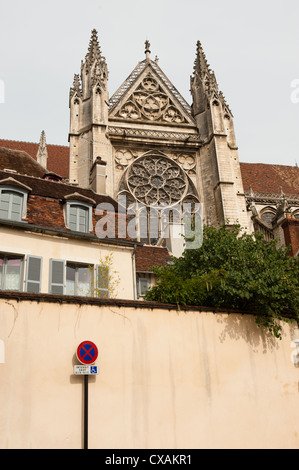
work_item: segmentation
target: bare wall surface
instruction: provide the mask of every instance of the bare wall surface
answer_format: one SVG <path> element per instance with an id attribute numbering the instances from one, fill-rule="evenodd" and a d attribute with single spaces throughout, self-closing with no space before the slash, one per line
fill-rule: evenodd
<path id="1" fill-rule="evenodd" d="M 257 327 L 253 316 L 230 313 L 214 313 L 207 311 L 180 311 L 169 309 L 113 305 L 64 303 L 0 298 L 1 381 L 0 390 L 0 448 L 20 448 L 81 449 L 83 444 L 83 377 L 73 375 L 73 366 L 77 364 L 76 349 L 81 341 L 88 339 L 96 343 L 99 350 L 100 375 L 89 379 L 89 448 L 118 449 L 133 448 L 139 449 L 248 448 L 299 448 L 299 415 L 298 398 L 299 370 L 296 366 L 295 344 L 292 340 L 299 336 L 294 324 L 283 324 L 283 340 L 270 339 Z"/>

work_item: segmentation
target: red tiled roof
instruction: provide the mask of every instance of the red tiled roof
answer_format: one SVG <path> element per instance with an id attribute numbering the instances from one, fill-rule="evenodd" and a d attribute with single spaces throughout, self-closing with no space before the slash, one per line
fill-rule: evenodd
<path id="1" fill-rule="evenodd" d="M 0 180 L 10 177 L 22 183 L 31 188 L 30 194 L 54 199 L 63 200 L 67 196 L 75 193 L 79 193 L 86 198 L 93 199 L 97 204 L 104 203 L 108 203 L 113 205 L 116 212 L 118 208 L 117 203 L 110 196 L 100 195 L 90 189 L 78 187 L 67 183 L 50 181 L 39 177 L 35 177 L 2 171 L 0 169 Z"/>
<path id="2" fill-rule="evenodd" d="M 47 144 L 48 160 L 47 169 L 65 178 L 69 177 L 69 146 L 61 146 L 57 145 Z M 24 151 L 36 160 L 36 158 L 39 146 L 39 143 L 16 141 L 0 139 L 0 147 L 4 147 L 13 150 Z"/>
<path id="3" fill-rule="evenodd" d="M 299 194 L 299 168 L 294 166 L 276 165 L 260 163 L 240 163 L 240 164 L 244 190 L 247 191 L 252 187 L 253 191 L 257 192 L 272 193 L 280 193 L 281 187 L 285 194 Z M 48 158 L 48 170 L 53 172 L 65 178 L 69 178 L 69 147 L 56 145 L 47 144 Z M 27 153 L 36 160 L 39 143 L 16 141 L 0 139 L 0 147 L 4 147 L 9 149 L 23 151 Z"/>
<path id="4" fill-rule="evenodd" d="M 91 201 L 93 204 L 93 217 L 92 215 L 93 227 L 92 234 L 100 238 L 107 239 L 107 224 L 115 229 L 115 233 L 110 235 L 110 241 L 131 241 L 128 236 L 118 235 L 118 224 L 121 217 L 125 217 L 126 224 L 126 215 L 118 214 L 118 203 L 109 196 L 97 194 L 91 189 L 77 187 L 67 183 L 48 180 L 41 177 L 35 177 L 22 174 L 9 172 L 0 170 L 0 178 L 1 184 L 6 184 L 19 186 L 20 183 L 29 189 L 26 217 L 26 221 L 31 224 L 42 227 L 47 227 L 56 230 L 70 230 L 65 226 L 63 203 L 69 199 Z M 97 212 L 96 208 L 98 204 L 110 204 L 105 206 L 101 205 L 102 211 Z M 23 153 L 41 168 L 31 157 L 24 153 L 15 151 L 18 154 Z M 105 217 L 104 222 L 98 225 L 97 223 L 103 217 Z M 9 150 L 5 149 L 6 153 Z"/>
<path id="5" fill-rule="evenodd" d="M 245 192 L 249 190 L 251 185 L 254 192 L 271 193 L 280 193 L 281 189 L 286 194 L 293 195 L 299 193 L 299 168 L 295 166 L 276 165 L 259 163 L 240 163 L 242 178 Z"/>
<path id="6" fill-rule="evenodd" d="M 36 177 L 42 177 L 46 174 L 46 169 L 44 168 L 34 159 L 27 153 L 23 151 L 11 150 L 6 148 L 0 147 L 0 170 L 10 170 L 24 175 L 28 175 Z"/>
<path id="7" fill-rule="evenodd" d="M 141 272 L 149 272 L 153 266 L 164 266 L 172 259 L 168 251 L 165 247 L 155 246 L 138 246 L 136 249 L 136 254 L 135 258 L 136 262 L 136 271 Z"/>

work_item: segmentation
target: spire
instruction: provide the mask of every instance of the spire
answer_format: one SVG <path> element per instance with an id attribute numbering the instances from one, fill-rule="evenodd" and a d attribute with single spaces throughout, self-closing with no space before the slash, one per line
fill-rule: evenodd
<path id="1" fill-rule="evenodd" d="M 88 52 L 87 54 L 90 61 L 92 63 L 97 59 L 101 59 L 101 52 L 98 39 L 98 34 L 95 28 L 94 30 L 93 28 L 91 38 L 89 43 Z"/>
<path id="2" fill-rule="evenodd" d="M 198 73 L 201 79 L 203 79 L 205 74 L 209 71 L 209 65 L 207 62 L 206 57 L 201 44 L 200 41 L 197 41 L 196 60 L 195 58 L 194 67 L 194 72 Z"/>
<path id="3" fill-rule="evenodd" d="M 85 61 L 81 61 L 81 74 L 82 88 L 80 88 L 80 82 L 79 78 L 75 76 L 73 88 L 71 89 L 71 93 L 75 93 L 75 89 L 77 90 L 77 94 L 79 94 L 78 90 L 80 89 L 81 96 L 85 99 L 89 97 L 92 89 L 96 89 L 96 93 L 101 94 L 103 90 L 107 90 L 108 70 L 106 60 L 104 56 L 102 56 L 96 29 L 93 29 L 92 32 L 87 53 L 85 57 Z"/>
<path id="4" fill-rule="evenodd" d="M 37 155 L 37 160 L 39 164 L 45 168 L 47 168 L 47 161 L 48 157 L 47 148 L 45 131 L 43 129 L 41 133 L 40 140 Z"/>
<path id="5" fill-rule="evenodd" d="M 206 92 L 209 97 L 211 96 L 213 92 L 218 92 L 218 86 L 214 72 L 210 69 L 210 65 L 208 63 L 200 41 L 197 42 L 196 58 L 194 64 L 194 78 L 200 79 Z"/>

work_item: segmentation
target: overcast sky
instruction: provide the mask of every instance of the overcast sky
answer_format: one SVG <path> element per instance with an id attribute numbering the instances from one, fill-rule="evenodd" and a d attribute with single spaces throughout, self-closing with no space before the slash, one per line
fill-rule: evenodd
<path id="1" fill-rule="evenodd" d="M 80 73 L 81 60 L 85 57 L 93 27 L 98 30 L 102 53 L 106 58 L 109 71 L 109 91 L 110 97 L 127 77 L 139 61 L 144 59 L 144 43 L 147 38 L 151 44 L 152 59 L 158 56 L 160 67 L 187 101 L 191 104 L 190 82 L 195 56 L 197 39 L 201 41 L 208 61 L 215 73 L 218 84 L 233 113 L 240 161 L 292 165 L 299 164 L 299 0 L 214 0 L 210 2 L 206 0 L 138 0 L 55 0 L 49 1 L 25 0 L 0 0 L 0 138 L 13 140 L 38 142 L 41 131 L 45 130 L 48 144 L 68 145 L 69 117 L 69 91 L 75 73 Z"/>

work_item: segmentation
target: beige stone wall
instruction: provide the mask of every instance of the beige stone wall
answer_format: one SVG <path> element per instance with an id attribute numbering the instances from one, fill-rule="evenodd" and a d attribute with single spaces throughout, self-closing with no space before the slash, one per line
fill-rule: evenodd
<path id="1" fill-rule="evenodd" d="M 77 347 L 81 341 L 89 339 L 98 345 L 100 373 L 97 377 L 89 379 L 89 448 L 119 449 L 130 448 L 176 448 L 180 449 L 203 448 L 299 448 L 298 368 L 295 363 L 295 344 L 291 341 L 299 335 L 294 326 L 283 324 L 283 340 L 271 340 L 257 327 L 253 316 L 228 313 L 214 313 L 207 311 L 180 311 L 158 308 L 151 308 L 137 304 L 95 301 L 91 304 L 62 303 L 28 299 L 19 301 L 1 297 L 0 302 L 0 339 L 4 342 L 5 360 L 0 366 L 1 377 L 0 398 L 0 448 L 78 448 L 82 448 L 82 410 L 83 376 L 73 376 L 73 367 L 77 362 L 75 355 Z"/>

